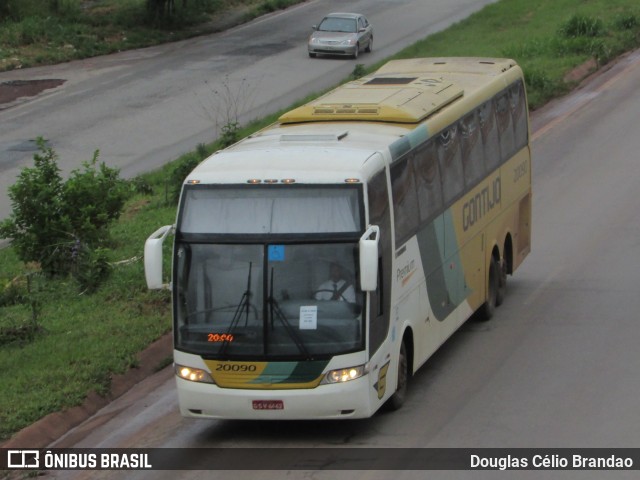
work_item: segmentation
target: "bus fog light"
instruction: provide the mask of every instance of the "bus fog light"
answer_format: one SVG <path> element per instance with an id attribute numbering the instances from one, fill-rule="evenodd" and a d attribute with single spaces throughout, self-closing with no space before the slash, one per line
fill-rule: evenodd
<path id="1" fill-rule="evenodd" d="M 327 384 L 342 383 L 349 381 L 354 380 L 361 377 L 366 374 L 366 370 L 364 364 L 359 366 L 351 367 L 343 369 L 332 370 L 327 373 L 323 382 Z"/>
<path id="2" fill-rule="evenodd" d="M 175 369 L 176 375 L 183 379 L 190 381 L 202 383 L 214 383 L 213 379 L 208 372 L 202 369 L 194 368 L 175 364 Z"/>

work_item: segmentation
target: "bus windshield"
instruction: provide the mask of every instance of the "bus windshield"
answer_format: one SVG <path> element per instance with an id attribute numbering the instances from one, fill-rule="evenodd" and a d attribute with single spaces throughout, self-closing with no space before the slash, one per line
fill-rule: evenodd
<path id="1" fill-rule="evenodd" d="M 315 358 L 362 350 L 364 346 L 363 297 L 357 283 L 357 242 L 302 244 L 244 244 L 190 243 L 181 241 L 176 244 L 175 299 L 175 333 L 177 349 L 201 355 L 207 358 Z"/>
<path id="2" fill-rule="evenodd" d="M 358 185 L 333 185 L 320 187 L 305 185 L 272 185 L 212 186 L 195 185 L 184 188 L 179 230 L 184 234 L 273 234 L 356 233 L 361 231 L 362 225 L 360 205 L 358 201 L 360 189 Z"/>

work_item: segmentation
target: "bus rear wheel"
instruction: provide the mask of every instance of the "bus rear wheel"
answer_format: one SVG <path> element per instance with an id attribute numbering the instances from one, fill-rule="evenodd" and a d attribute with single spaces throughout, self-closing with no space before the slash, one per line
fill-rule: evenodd
<path id="1" fill-rule="evenodd" d="M 492 256 L 490 263 L 488 277 L 488 292 L 486 301 L 480 308 L 480 319 L 484 321 L 490 320 L 494 314 L 497 306 L 498 300 L 499 282 L 500 268 L 496 259 Z"/>
<path id="2" fill-rule="evenodd" d="M 496 305 L 499 306 L 504 302 L 506 296 L 507 286 L 507 264 L 506 259 L 502 259 L 499 263 L 498 270 L 499 273 L 498 278 L 498 285 L 496 301 Z"/>
<path id="3" fill-rule="evenodd" d="M 401 345 L 398 363 L 398 378 L 396 390 L 392 396 L 387 401 L 385 406 L 390 410 L 393 411 L 400 409 L 406 400 L 408 379 L 409 378 L 408 369 L 408 359 L 406 346 L 406 342 L 404 339 Z"/>

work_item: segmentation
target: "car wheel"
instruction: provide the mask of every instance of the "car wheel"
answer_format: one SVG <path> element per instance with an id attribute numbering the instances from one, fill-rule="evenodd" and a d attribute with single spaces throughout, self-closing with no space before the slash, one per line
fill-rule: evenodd
<path id="1" fill-rule="evenodd" d="M 315 53 L 309 52 L 308 54 L 310 58 L 316 58 L 317 54 Z"/>
<path id="2" fill-rule="evenodd" d="M 364 50 L 369 53 L 372 52 L 373 48 L 373 37 L 371 37 L 368 44 L 367 48 Z"/>

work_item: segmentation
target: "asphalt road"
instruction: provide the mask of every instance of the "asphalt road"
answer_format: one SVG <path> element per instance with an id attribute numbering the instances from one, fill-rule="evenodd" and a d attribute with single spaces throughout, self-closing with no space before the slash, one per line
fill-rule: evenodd
<path id="1" fill-rule="evenodd" d="M 257 422 L 192 420 L 179 417 L 175 388 L 169 368 L 148 379 L 62 439 L 56 446 L 95 447 L 405 447 L 626 448 L 640 446 L 640 354 L 638 275 L 640 263 L 640 197 L 637 193 L 640 177 L 637 161 L 640 139 L 637 133 L 637 113 L 640 109 L 640 51 L 636 51 L 568 97 L 534 114 L 533 128 L 533 250 L 509 284 L 507 298 L 492 321 L 485 323 L 467 322 L 412 379 L 406 405 L 395 413 L 379 413 L 369 420 L 314 422 Z M 207 471 L 206 478 L 309 479 L 497 479 L 497 472 L 343 471 L 248 471 Z M 195 479 L 204 477 L 200 471 L 95 472 L 51 472 L 51 478 L 77 478 Z M 636 479 L 637 472 L 537 471 L 521 472 L 508 471 L 500 477 L 522 479 Z"/>
<path id="2" fill-rule="evenodd" d="M 36 137 L 46 138 L 59 155 L 59 165 L 65 174 L 91 159 L 94 151 L 100 149 L 100 159 L 110 166 L 120 168 L 123 176 L 131 176 L 156 168 L 203 143 L 214 140 L 222 126 L 236 119 L 243 123 L 287 107 L 307 95 L 333 86 L 351 74 L 356 63 L 371 64 L 430 34 L 466 17 L 493 0 L 358 0 L 349 2 L 349 10 L 365 13 L 374 26 L 374 52 L 360 56 L 357 61 L 335 58 L 309 59 L 305 42 L 312 29 L 328 11 L 343 11 L 346 7 L 342 0 L 313 0 L 219 34 L 201 37 L 186 41 L 59 65 L 0 73 L 0 82 L 36 79 L 59 79 L 65 81 L 63 85 L 32 100 L 0 111 L 0 219 L 11 213 L 6 191 L 23 167 L 32 165 Z"/>

